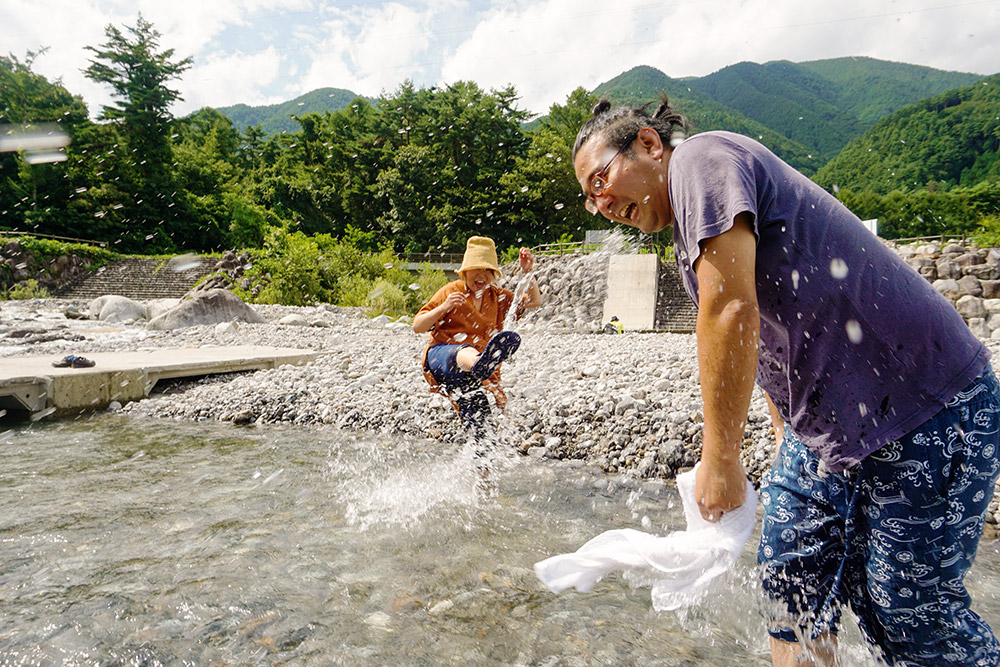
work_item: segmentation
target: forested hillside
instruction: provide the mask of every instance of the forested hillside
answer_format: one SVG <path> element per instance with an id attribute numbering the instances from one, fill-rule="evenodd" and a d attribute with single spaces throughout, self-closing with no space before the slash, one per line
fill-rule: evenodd
<path id="1" fill-rule="evenodd" d="M 862 134 L 878 119 L 904 106 L 981 79 L 980 75 L 939 71 L 930 68 L 861 58 L 842 58 L 808 63 L 777 61 L 762 65 L 748 62 L 732 65 L 704 77 L 672 79 L 652 67 L 637 67 L 597 87 L 594 93 L 622 103 L 648 102 L 664 91 L 678 110 L 688 116 L 696 130 L 726 129 L 758 138 L 784 159 L 807 174 L 811 174 L 840 151 L 850 140 Z"/>
<path id="2" fill-rule="evenodd" d="M 468 81 L 437 89 L 418 90 L 408 83 L 373 103 L 358 97 L 337 112 L 296 113 L 296 130 L 270 136 L 254 125 L 241 132 L 224 114 L 207 108 L 180 119 L 172 118 L 166 105 L 176 94 L 171 84 L 189 64 L 158 44 L 159 35 L 149 22 L 141 22 L 123 32 L 109 25 L 107 43 L 94 48 L 94 80 L 113 82 L 117 100 L 91 121 L 81 100 L 59 85 L 31 72 L 31 59 L 0 58 L 0 124 L 9 123 L 12 136 L 44 128 L 43 121 L 52 121 L 71 141 L 58 161 L 33 162 L 30 152 L 0 152 L 0 228 L 108 242 L 114 250 L 145 253 L 263 247 L 272 236 L 280 246 L 284 234 L 349 238 L 362 249 L 386 248 L 395 252 L 458 252 L 468 236 L 488 230 L 502 248 L 583 236 L 583 230 L 606 225 L 584 212 L 569 158 L 573 137 L 594 100 L 582 93 L 528 134 L 523 128 L 529 114 L 517 108 L 514 88 L 488 92 Z"/>
<path id="3" fill-rule="evenodd" d="M 816 73 L 824 79 L 837 85 L 838 91 L 833 103 L 869 127 L 874 123 L 905 105 L 957 88 L 970 85 L 984 78 L 978 74 L 945 71 L 924 67 L 863 57 L 853 57 L 801 62 L 797 66 Z"/>
<path id="4" fill-rule="evenodd" d="M 813 173 L 822 163 L 817 156 L 813 156 L 806 147 L 722 104 L 690 86 L 688 82 L 670 78 L 655 68 L 640 65 L 597 87 L 593 93 L 598 97 L 605 97 L 616 104 L 644 105 L 650 102 L 655 109 L 660 94 L 666 94 L 675 109 L 686 116 L 691 124 L 691 132 L 725 129 L 757 138 L 791 164 L 807 174 Z"/>
<path id="5" fill-rule="evenodd" d="M 833 146 L 876 115 L 924 89 L 948 85 L 954 74 L 864 59 L 732 66 L 699 86 L 692 80 L 671 79 L 653 67 L 636 67 L 590 92 L 579 88 L 537 120 L 519 106 L 515 87 L 485 91 L 472 81 L 420 90 L 408 82 L 373 101 L 328 88 L 280 106 L 293 124 L 272 134 L 260 122 L 243 127 L 210 107 L 178 119 L 168 111 L 178 96 L 174 84 L 192 64 L 161 44 L 155 27 L 141 19 L 123 30 L 108 25 L 105 43 L 88 48 L 94 58 L 80 66 L 92 80 L 110 86 L 115 101 L 90 118 L 80 96 L 32 72 L 32 58 L 0 57 L 0 123 L 9 137 L 37 131 L 67 134 L 69 145 L 46 159 L 31 151 L 0 152 L 0 229 L 105 241 L 115 250 L 142 253 L 257 248 L 272 256 L 298 255 L 298 266 L 314 264 L 312 248 L 330 248 L 343 241 L 360 250 L 429 253 L 460 251 L 468 235 L 487 232 L 503 248 L 582 238 L 586 230 L 609 227 L 610 222 L 586 214 L 569 155 L 576 133 L 600 95 L 626 103 L 654 103 L 662 92 L 692 121 L 692 132 L 726 128 L 755 137 L 809 175 L 824 163 L 817 145 Z M 862 217 L 880 217 L 886 237 L 948 232 L 968 233 L 989 225 L 999 206 L 997 77 L 915 103 L 882 120 L 816 176 L 820 183 L 834 190 Z M 744 114 L 712 98 L 723 94 L 758 101 Z"/>
<path id="6" fill-rule="evenodd" d="M 243 104 L 218 108 L 217 110 L 232 120 L 235 128 L 242 131 L 251 126 L 259 126 L 265 134 L 278 134 L 298 131 L 299 125 L 294 118 L 309 113 L 322 113 L 328 111 L 338 111 L 348 106 L 358 95 L 348 90 L 333 88 L 321 88 L 283 103 L 260 106 L 250 106 Z"/>
<path id="7" fill-rule="evenodd" d="M 854 190 L 868 190 L 881 194 L 893 191 L 928 187 L 946 189 L 1000 179 L 1000 75 L 995 75 L 972 85 L 953 90 L 909 106 L 882 120 L 863 136 L 856 139 L 817 173 L 815 180 L 826 188 L 838 187 Z"/>

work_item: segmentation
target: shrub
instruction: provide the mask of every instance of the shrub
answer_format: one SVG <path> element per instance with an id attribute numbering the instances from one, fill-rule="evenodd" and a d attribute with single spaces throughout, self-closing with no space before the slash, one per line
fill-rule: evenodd
<path id="1" fill-rule="evenodd" d="M 978 229 L 975 234 L 971 237 L 973 242 L 980 248 L 993 248 L 1000 247 L 1000 216 L 988 216 L 980 220 L 980 224 Z"/>
<path id="2" fill-rule="evenodd" d="M 373 316 L 381 314 L 394 315 L 409 314 L 407 294 L 403 287 L 384 277 L 375 280 L 367 296 L 365 304 L 368 315 Z"/>
<path id="3" fill-rule="evenodd" d="M 422 306 L 442 287 L 450 282 L 444 271 L 435 268 L 429 263 L 422 263 L 416 280 L 409 285 L 410 293 L 409 303 L 411 314 Z"/>
<path id="4" fill-rule="evenodd" d="M 23 300 L 39 298 L 51 298 L 51 294 L 46 288 L 39 286 L 37 280 L 33 279 L 27 279 L 24 283 L 13 286 L 10 290 L 6 292 L 6 298 L 10 300 Z"/>
<path id="5" fill-rule="evenodd" d="M 259 303 L 290 305 L 310 305 L 326 299 L 326 292 L 322 286 L 320 276 L 320 252 L 317 243 L 300 232 L 290 233 L 283 229 L 273 228 L 268 231 L 264 247 L 254 264 L 252 280 L 266 279 L 266 285 L 255 299 Z"/>
<path id="6" fill-rule="evenodd" d="M 338 282 L 336 291 L 339 296 L 336 303 L 341 306 L 350 307 L 359 307 L 366 306 L 367 299 L 369 294 L 372 290 L 373 285 L 372 281 L 359 275 L 347 275 L 342 277 Z"/>

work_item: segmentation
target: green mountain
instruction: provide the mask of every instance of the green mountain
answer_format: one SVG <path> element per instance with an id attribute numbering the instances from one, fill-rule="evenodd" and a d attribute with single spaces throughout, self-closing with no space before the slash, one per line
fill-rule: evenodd
<path id="1" fill-rule="evenodd" d="M 300 128 L 293 117 L 313 112 L 336 111 L 347 107 L 359 96 L 350 91 L 336 88 L 321 88 L 281 104 L 252 107 L 244 104 L 218 108 L 219 112 L 230 118 L 237 129 L 242 130 L 249 126 L 260 126 L 265 133 L 274 134 L 285 132 L 297 132 Z"/>
<path id="2" fill-rule="evenodd" d="M 944 189 L 959 186 L 970 186 L 985 181 L 1000 182 L 1000 73 L 983 79 L 972 85 L 952 90 L 901 109 L 880 121 L 866 133 L 852 141 L 815 175 L 815 181 L 830 190 L 835 186 L 852 190 L 869 190 L 882 194 L 895 190 L 921 188 L 929 184 L 941 184 Z"/>
<path id="3" fill-rule="evenodd" d="M 903 106 L 940 94 L 952 89 L 970 85 L 982 79 L 983 75 L 945 71 L 924 67 L 863 57 L 821 60 L 799 63 L 799 66 L 815 73 L 840 88 L 834 104 L 870 126 Z"/>
<path id="4" fill-rule="evenodd" d="M 852 138 L 864 132 L 868 127 L 836 104 L 838 86 L 817 74 L 794 63 L 782 61 L 762 65 L 746 62 L 724 68 L 710 75 L 689 81 L 689 85 L 718 102 L 810 149 L 823 158 L 831 157 Z"/>
<path id="5" fill-rule="evenodd" d="M 763 64 L 744 62 L 729 66 L 703 77 L 672 78 L 651 66 L 638 66 L 596 87 L 593 93 L 619 104 L 657 104 L 659 94 L 668 94 L 673 108 L 689 117 L 693 132 L 726 129 L 757 138 L 798 169 L 811 176 L 850 143 L 872 128 L 878 121 L 904 107 L 984 79 L 978 74 L 942 71 L 926 67 L 858 57 L 801 62 L 774 61 Z M 218 109 L 240 129 L 259 124 L 268 135 L 300 130 L 293 116 L 311 112 L 337 111 L 350 105 L 359 96 L 348 90 L 324 87 L 282 104 L 254 107 L 242 104 Z M 525 128 L 538 124 L 538 118 Z"/>
<path id="6" fill-rule="evenodd" d="M 706 93 L 715 100 L 806 146 L 826 160 L 832 157 L 853 138 L 863 133 L 881 118 L 904 106 L 958 87 L 968 86 L 983 77 L 979 75 L 935 70 L 931 68 L 864 58 L 840 58 L 806 63 L 775 61 L 762 65 L 746 62 L 724 68 L 710 75 L 692 80 L 691 86 Z"/>
<path id="7" fill-rule="evenodd" d="M 599 97 L 605 97 L 615 104 L 643 105 L 650 102 L 650 111 L 656 108 L 659 94 L 667 94 L 672 107 L 690 120 L 692 133 L 711 130 L 729 130 L 757 138 L 791 164 L 805 173 L 813 173 L 822 163 L 818 158 L 812 155 L 807 147 L 721 103 L 690 85 L 690 80 L 671 79 L 657 69 L 646 66 L 638 66 L 600 85 L 592 92 Z"/>

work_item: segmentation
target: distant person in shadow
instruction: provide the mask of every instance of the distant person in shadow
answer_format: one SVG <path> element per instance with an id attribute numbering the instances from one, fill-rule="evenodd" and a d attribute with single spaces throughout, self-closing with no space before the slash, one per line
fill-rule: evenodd
<path id="1" fill-rule="evenodd" d="M 990 365 L 990 353 L 950 303 L 836 199 L 754 139 L 728 132 L 710 130 L 685 139 L 686 121 L 663 100 L 657 109 L 616 107 L 602 100 L 577 135 L 572 158 L 588 211 L 651 234 L 672 226 L 675 256 L 685 289 L 697 306 L 697 350 L 704 420 L 701 460 L 694 495 L 704 519 L 714 522 L 743 503 L 746 477 L 739 455 L 754 382 L 766 392 L 779 449 L 760 489 L 764 515 L 758 559 L 767 605 L 774 665 L 834 665 L 841 608 L 851 605 L 867 638 L 891 665 L 998 665 L 1000 644 L 987 624 L 973 610 L 963 581 L 976 553 L 1000 466 L 1000 387 Z"/>
<path id="2" fill-rule="evenodd" d="M 501 410 L 506 406 L 506 397 L 500 385 L 500 364 L 518 349 L 521 339 L 516 332 L 502 330 L 510 309 L 515 307 L 515 318 L 519 319 L 525 311 L 542 304 L 538 283 L 532 275 L 518 305 L 514 303 L 516 294 L 493 284 L 501 275 L 494 242 L 484 236 L 469 237 L 459 274 L 461 278 L 442 287 L 415 315 L 412 329 L 417 333 L 431 332 L 422 359 L 424 374 L 432 390 L 449 398 L 456 409 L 464 426 L 478 439 L 492 433 L 491 410 L 486 390 L 493 394 L 497 405 Z M 522 270 L 527 277 L 534 265 L 534 257 L 527 248 L 521 248 L 518 259 Z"/>

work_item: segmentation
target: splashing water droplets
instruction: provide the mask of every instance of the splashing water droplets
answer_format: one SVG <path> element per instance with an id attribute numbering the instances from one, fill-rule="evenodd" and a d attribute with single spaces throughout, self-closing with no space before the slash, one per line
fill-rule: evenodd
<path id="1" fill-rule="evenodd" d="M 852 344 L 860 344 L 863 339 L 863 332 L 860 323 L 853 319 L 847 321 L 845 328 L 848 338 Z"/>
<path id="2" fill-rule="evenodd" d="M 830 263 L 830 273 L 834 279 L 842 280 L 846 278 L 849 272 L 848 264 L 841 258 L 833 258 Z"/>

